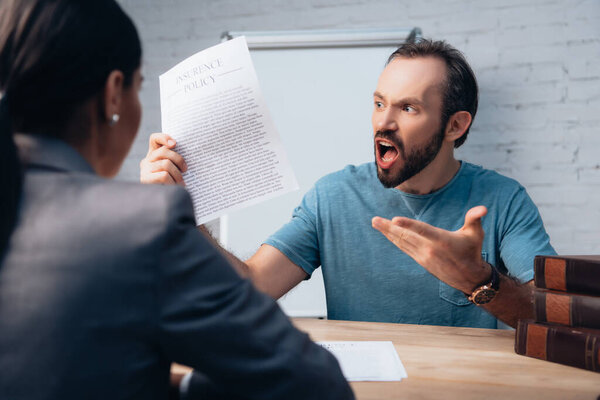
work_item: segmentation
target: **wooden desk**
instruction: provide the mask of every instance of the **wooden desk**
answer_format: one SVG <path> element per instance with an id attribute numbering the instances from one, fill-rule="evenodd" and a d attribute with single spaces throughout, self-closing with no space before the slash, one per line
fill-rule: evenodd
<path id="1" fill-rule="evenodd" d="M 406 369 L 408 377 L 400 382 L 351 382 L 358 400 L 413 399 L 562 399 L 582 399 L 593 400 L 600 399 L 600 374 L 522 356 L 514 354 L 514 331 L 431 326 L 301 319 L 294 319 L 294 324 L 300 329 L 309 333 L 313 340 L 381 340 L 392 341 Z M 186 367 L 175 366 L 172 371 L 179 374 L 185 371 Z"/>

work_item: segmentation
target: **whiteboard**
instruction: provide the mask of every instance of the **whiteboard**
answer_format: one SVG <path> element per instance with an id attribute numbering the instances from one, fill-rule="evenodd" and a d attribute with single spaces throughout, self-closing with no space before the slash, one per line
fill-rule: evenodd
<path id="1" fill-rule="evenodd" d="M 330 41 L 317 47 L 296 46 L 299 33 L 274 35 L 279 41 L 276 48 L 253 48 L 252 33 L 240 33 L 246 36 L 261 88 L 275 125 L 279 133 L 300 186 L 299 190 L 228 215 L 221 220 L 221 242 L 240 259 L 247 259 L 257 250 L 265 239 L 290 220 L 294 208 L 300 203 L 303 196 L 321 176 L 340 169 L 349 164 L 358 164 L 374 161 L 371 121 L 372 97 L 379 76 L 389 56 L 407 36 L 407 30 L 393 30 L 397 38 L 379 44 L 364 45 L 359 38 L 369 38 L 373 30 L 345 32 L 340 37 L 352 38 L 356 44 L 339 46 L 339 42 Z M 326 317 L 326 306 L 322 275 L 320 267 L 309 280 L 303 282 L 279 300 L 280 305 L 289 316 Z"/>

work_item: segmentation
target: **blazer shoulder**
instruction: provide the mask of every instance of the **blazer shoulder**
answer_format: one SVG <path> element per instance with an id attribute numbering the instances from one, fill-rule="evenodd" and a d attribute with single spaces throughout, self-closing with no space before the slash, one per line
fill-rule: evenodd
<path id="1" fill-rule="evenodd" d="M 80 196 L 85 197 L 83 204 L 95 204 L 94 209 L 98 216 L 103 216 L 106 221 L 113 224 L 117 221 L 119 225 L 130 226 L 139 226 L 143 221 L 145 225 L 152 225 L 160 227 L 168 226 L 171 221 L 183 218 L 194 218 L 192 202 L 188 192 L 182 187 L 175 185 L 156 185 L 119 181 L 97 177 L 90 178 L 81 176 L 77 181 L 81 191 Z"/>

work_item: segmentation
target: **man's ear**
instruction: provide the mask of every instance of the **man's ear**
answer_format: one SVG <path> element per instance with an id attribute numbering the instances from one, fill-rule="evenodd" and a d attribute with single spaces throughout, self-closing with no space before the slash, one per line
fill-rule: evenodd
<path id="1" fill-rule="evenodd" d="M 470 113 L 466 111 L 458 111 L 451 116 L 446 126 L 445 136 L 445 140 L 453 142 L 463 136 L 465 132 L 470 125 L 472 121 L 472 117 Z"/>
<path id="2" fill-rule="evenodd" d="M 112 121 L 111 120 L 114 114 L 119 115 L 121 112 L 121 107 L 124 84 L 124 76 L 122 72 L 114 69 L 109 75 L 106 80 L 103 93 L 103 105 L 102 116 L 106 122 Z"/>

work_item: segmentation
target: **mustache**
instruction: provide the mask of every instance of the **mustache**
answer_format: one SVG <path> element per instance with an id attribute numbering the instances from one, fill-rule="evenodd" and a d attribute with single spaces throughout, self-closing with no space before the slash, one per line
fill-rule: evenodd
<path id="1" fill-rule="evenodd" d="M 378 138 L 385 139 L 393 143 L 400 150 L 401 154 L 404 154 L 404 146 L 402 141 L 396 136 L 394 131 L 388 130 L 384 131 L 376 131 L 375 136 L 375 138 Z"/>

